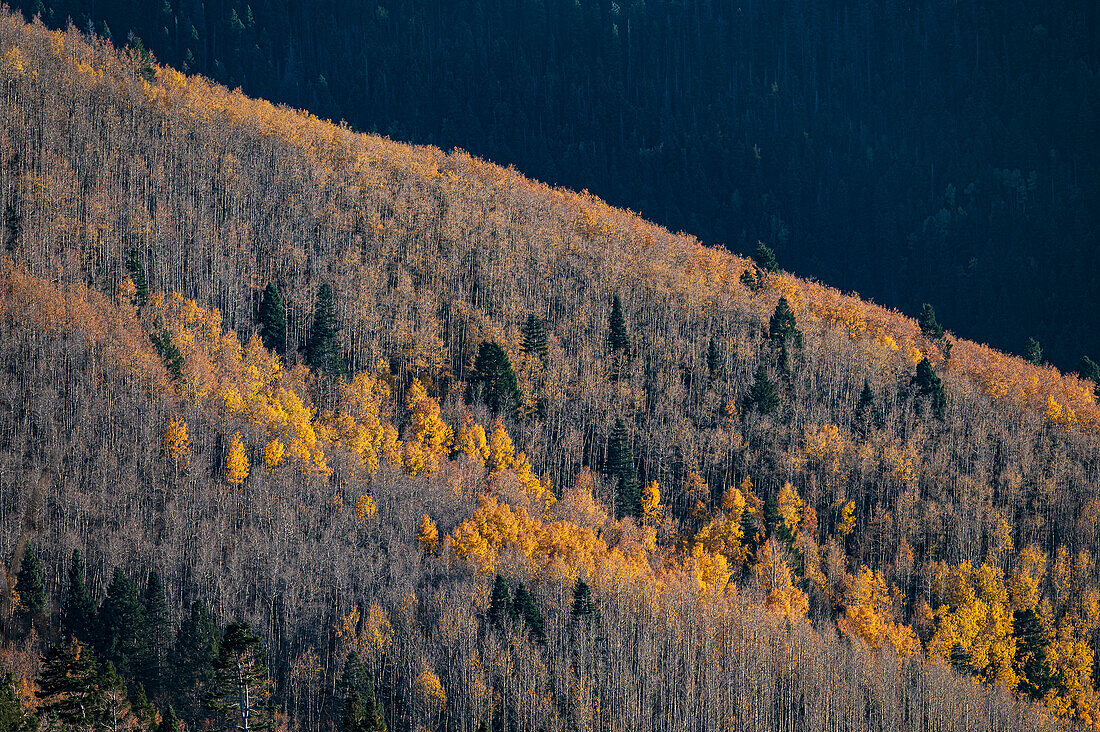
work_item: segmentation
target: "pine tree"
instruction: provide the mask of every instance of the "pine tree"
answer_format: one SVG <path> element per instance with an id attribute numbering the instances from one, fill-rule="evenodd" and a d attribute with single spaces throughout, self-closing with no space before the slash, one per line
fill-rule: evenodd
<path id="1" fill-rule="evenodd" d="M 364 732 L 366 729 L 364 704 L 360 693 L 357 691 L 349 695 L 345 701 L 343 713 L 342 725 L 341 729 L 345 732 Z"/>
<path id="2" fill-rule="evenodd" d="M 196 715 L 200 709 L 201 689 L 213 680 L 213 664 L 218 655 L 218 638 L 213 619 L 202 603 L 196 600 L 191 605 L 189 615 L 184 620 L 177 634 L 170 665 L 174 687 L 178 690 L 177 697 L 182 704 L 180 709 L 189 717 Z"/>
<path id="3" fill-rule="evenodd" d="M 803 337 L 801 332 L 797 327 L 795 316 L 785 297 L 781 297 L 770 319 L 769 326 L 769 338 L 774 341 L 785 344 L 788 339 L 792 340 L 799 349 L 803 347 Z"/>
<path id="4" fill-rule="evenodd" d="M 1043 353 L 1041 345 L 1035 338 L 1028 338 L 1026 351 L 1025 354 L 1026 359 L 1033 364 L 1039 366 L 1043 366 Z"/>
<path id="5" fill-rule="evenodd" d="M 0 683 L 0 732 L 30 732 L 37 729 L 37 720 L 25 712 L 17 694 L 14 677 L 8 672 Z"/>
<path id="6" fill-rule="evenodd" d="M 945 334 L 943 327 L 938 323 L 933 306 L 928 303 L 924 303 L 918 321 L 922 334 L 929 339 L 936 340 L 943 338 Z"/>
<path id="7" fill-rule="evenodd" d="M 946 403 L 944 387 L 940 378 L 935 371 L 926 357 L 918 364 L 915 376 L 913 380 L 918 388 L 920 395 L 930 397 L 933 413 L 936 418 L 942 420 L 944 416 Z"/>
<path id="8" fill-rule="evenodd" d="M 165 680 L 168 646 L 170 645 L 171 635 L 163 584 L 157 572 L 153 571 L 149 576 L 143 599 L 146 632 L 145 637 L 145 650 L 137 678 L 155 697 L 159 699 Z"/>
<path id="9" fill-rule="evenodd" d="M 141 260 L 140 254 L 137 249 L 131 249 L 127 263 L 127 267 L 131 280 L 135 286 L 135 304 L 142 306 L 147 302 L 149 293 L 149 287 L 144 266 Z"/>
<path id="10" fill-rule="evenodd" d="M 72 640 L 53 647 L 45 657 L 38 681 L 40 705 L 39 712 L 48 730 L 63 725 L 67 728 L 78 730 L 93 729 L 98 722 L 97 713 L 102 704 L 102 691 L 99 685 L 99 670 L 93 651 L 78 641 Z"/>
<path id="11" fill-rule="evenodd" d="M 46 598 L 44 576 L 41 563 L 33 546 L 28 545 L 18 571 L 16 586 L 22 610 L 32 622 L 41 616 L 44 610 Z"/>
<path id="12" fill-rule="evenodd" d="M 1056 687 L 1057 683 L 1047 664 L 1046 643 L 1041 622 L 1034 609 L 1029 608 L 1024 610 L 1018 610 L 1013 613 L 1013 630 L 1017 645 L 1016 656 L 1020 679 L 1018 690 L 1037 700 L 1042 699 L 1048 692 Z"/>
<path id="13" fill-rule="evenodd" d="M 640 515 L 640 493 L 634 461 L 631 437 L 621 417 L 617 421 L 609 437 L 604 473 L 618 486 L 619 508 L 622 515 Z"/>
<path id="14" fill-rule="evenodd" d="M 129 677 L 140 666 L 146 649 L 147 629 L 144 609 L 136 586 L 120 568 L 116 568 L 104 599 L 98 612 L 99 648 L 104 660 L 112 663 L 123 674 Z"/>
<path id="15" fill-rule="evenodd" d="M 107 660 L 95 682 L 98 687 L 98 705 L 95 710 L 95 730 L 132 730 L 138 726 L 139 721 L 128 698 L 125 684 L 112 663 Z"/>
<path id="16" fill-rule="evenodd" d="M 227 626 L 221 640 L 218 656 L 213 663 L 213 690 L 207 695 L 205 702 L 208 710 L 225 715 L 228 730 L 258 730 L 270 729 L 273 725 L 273 709 L 270 704 L 271 684 L 265 664 L 261 639 L 253 633 L 249 623 L 244 621 L 233 621 Z"/>
<path id="17" fill-rule="evenodd" d="M 166 712 L 164 714 L 160 723 L 156 728 L 155 732 L 180 732 L 181 722 L 172 705 L 169 705 Z"/>
<path id="18" fill-rule="evenodd" d="M 1079 370 L 1082 376 L 1091 380 L 1094 382 L 1094 392 L 1097 398 L 1100 399 L 1100 365 L 1095 362 L 1087 356 L 1083 356 L 1080 361 Z"/>
<path id="19" fill-rule="evenodd" d="M 578 617 L 585 617 L 591 615 L 595 609 L 591 596 L 590 588 L 584 580 L 578 577 L 574 586 L 572 604 L 572 615 Z"/>
<path id="20" fill-rule="evenodd" d="M 133 714 L 140 723 L 143 729 L 151 730 L 155 727 L 156 709 L 150 702 L 146 693 L 145 688 L 141 683 L 138 683 L 132 695 L 130 703 Z"/>
<path id="21" fill-rule="evenodd" d="M 154 328 L 154 332 L 150 337 L 154 347 L 164 363 L 167 371 L 175 379 L 179 379 L 182 374 L 182 370 L 185 363 L 184 357 L 172 340 L 171 333 L 164 327 L 163 322 L 158 316 Z"/>
<path id="22" fill-rule="evenodd" d="M 488 621 L 492 624 L 499 625 L 503 622 L 505 618 L 511 616 L 513 612 L 513 608 L 507 584 L 501 575 L 497 574 L 495 578 L 490 597 L 490 602 L 487 614 Z"/>
<path id="23" fill-rule="evenodd" d="M 483 341 L 479 347 L 477 358 L 468 384 L 466 398 L 467 402 L 473 401 L 475 394 L 479 394 L 480 398 L 493 413 L 514 416 L 521 399 L 515 374 L 507 355 L 499 345 L 490 341 Z"/>
<path id="24" fill-rule="evenodd" d="M 777 262 L 774 251 L 761 241 L 758 245 L 752 258 L 761 269 L 766 272 L 773 273 L 778 272 L 779 268 Z"/>
<path id="25" fill-rule="evenodd" d="M 5 223 L 5 247 L 7 251 L 12 252 L 18 247 L 22 237 L 22 216 L 14 201 L 9 201 L 5 209 L 4 221 Z"/>
<path id="26" fill-rule="evenodd" d="M 874 406 L 874 396 L 867 380 L 864 380 L 864 384 L 855 410 L 854 421 L 857 429 L 861 434 L 866 435 L 871 421 L 878 422 L 879 416 Z"/>
<path id="27" fill-rule="evenodd" d="M 523 338 L 522 349 L 524 353 L 537 356 L 540 360 L 545 361 L 548 354 L 548 342 L 545 324 L 543 320 L 531 313 L 527 318 L 522 330 Z"/>
<path id="28" fill-rule="evenodd" d="M 755 373 L 754 382 L 745 400 L 746 409 L 754 409 L 764 416 L 773 412 L 779 406 L 780 402 L 775 385 L 769 379 L 765 366 L 761 363 Z"/>
<path id="29" fill-rule="evenodd" d="M 611 314 L 609 320 L 609 344 L 612 351 L 629 354 L 630 348 L 630 343 L 620 298 L 617 292 L 613 298 Z"/>
<path id="30" fill-rule="evenodd" d="M 523 620 L 536 638 L 541 641 L 545 640 L 545 627 L 543 619 L 530 593 L 521 581 L 517 586 L 512 607 L 513 618 Z"/>
<path id="31" fill-rule="evenodd" d="M 319 288 L 312 329 L 305 347 L 306 363 L 317 372 L 332 376 L 344 376 L 347 372 L 339 336 L 339 327 L 336 316 L 334 295 L 331 287 L 326 283 Z"/>
<path id="32" fill-rule="evenodd" d="M 95 603 L 85 583 L 85 568 L 82 556 L 79 550 L 73 550 L 68 577 L 68 589 L 63 607 L 61 620 L 63 630 L 71 637 L 86 643 L 92 640 L 96 612 Z"/>
<path id="33" fill-rule="evenodd" d="M 283 300 L 276 284 L 272 282 L 266 286 L 258 309 L 258 317 L 261 338 L 265 348 L 285 358 L 286 352 L 287 328 L 285 306 Z"/>

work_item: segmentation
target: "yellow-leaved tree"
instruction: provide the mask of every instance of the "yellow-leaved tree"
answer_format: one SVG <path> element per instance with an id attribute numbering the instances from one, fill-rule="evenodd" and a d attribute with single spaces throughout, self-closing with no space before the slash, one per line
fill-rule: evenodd
<path id="1" fill-rule="evenodd" d="M 231 439 L 231 443 L 225 460 L 224 477 L 229 484 L 238 486 L 242 484 L 249 475 L 249 461 L 239 432 L 235 432 Z"/>
<path id="2" fill-rule="evenodd" d="M 177 468 L 185 468 L 189 457 L 190 440 L 186 422 L 179 418 L 173 417 L 163 432 L 162 437 L 165 450 Z"/>

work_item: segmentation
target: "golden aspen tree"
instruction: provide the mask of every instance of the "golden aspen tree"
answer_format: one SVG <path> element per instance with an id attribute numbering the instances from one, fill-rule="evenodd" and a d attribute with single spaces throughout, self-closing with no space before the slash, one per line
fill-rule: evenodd
<path id="1" fill-rule="evenodd" d="M 428 514 L 423 514 L 420 519 L 419 528 L 417 536 L 418 542 L 425 553 L 435 553 L 439 545 L 439 533 L 435 523 Z"/>
<path id="2" fill-rule="evenodd" d="M 283 463 L 286 449 L 284 443 L 279 438 L 274 438 L 265 445 L 264 450 L 264 457 L 265 467 L 269 470 L 274 470 Z"/>
<path id="3" fill-rule="evenodd" d="M 191 443 L 186 422 L 182 418 L 173 417 L 163 432 L 162 437 L 165 450 L 178 468 L 186 467 Z"/>
<path id="4" fill-rule="evenodd" d="M 836 528 L 838 532 L 845 537 L 849 536 L 854 529 L 856 524 L 856 520 L 854 515 L 855 505 L 853 501 L 848 501 L 842 508 L 840 517 Z"/>
<path id="5" fill-rule="evenodd" d="M 511 439 L 499 418 L 494 421 L 492 433 L 490 437 L 487 461 L 487 467 L 491 476 L 512 465 L 515 457 L 514 452 L 514 446 Z"/>
<path id="6" fill-rule="evenodd" d="M 883 576 L 863 566 L 857 572 L 847 578 L 843 599 L 844 611 L 837 624 L 840 630 L 850 636 L 859 638 L 876 650 L 888 644 L 899 657 L 907 658 L 920 650 L 920 644 L 910 627 L 895 622 L 895 599 L 888 590 Z"/>
<path id="7" fill-rule="evenodd" d="M 364 522 L 375 517 L 377 513 L 377 506 L 373 497 L 367 494 L 361 494 L 356 501 L 355 510 L 356 516 L 359 521 Z"/>
<path id="8" fill-rule="evenodd" d="M 479 459 L 483 462 L 488 459 L 489 451 L 485 428 L 476 422 L 468 412 L 464 417 L 455 439 L 455 450 L 470 457 Z"/>
<path id="9" fill-rule="evenodd" d="M 239 432 L 235 432 L 231 439 L 231 443 L 225 459 L 224 478 L 231 485 L 241 485 L 249 475 L 249 461 Z"/>
<path id="10" fill-rule="evenodd" d="M 642 520 L 647 523 L 654 524 L 660 522 L 663 514 L 663 507 L 661 504 L 661 495 L 657 481 L 651 481 L 643 488 L 641 500 L 642 510 Z"/>

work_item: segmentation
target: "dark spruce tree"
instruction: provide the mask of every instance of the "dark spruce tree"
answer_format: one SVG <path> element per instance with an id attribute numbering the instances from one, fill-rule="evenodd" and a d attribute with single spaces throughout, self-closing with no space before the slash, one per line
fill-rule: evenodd
<path id="1" fill-rule="evenodd" d="M 576 617 L 586 617 L 594 613 L 595 608 L 592 600 L 590 588 L 579 576 L 574 585 L 571 610 L 572 615 Z"/>
<path id="2" fill-rule="evenodd" d="M 75 638 L 85 643 L 93 640 L 96 617 L 95 602 L 86 586 L 84 561 L 79 550 L 74 550 L 69 567 L 67 589 L 61 615 L 61 626 L 64 633 L 70 638 Z"/>
<path id="3" fill-rule="evenodd" d="M 270 703 L 271 683 L 265 663 L 261 640 L 252 630 L 248 622 L 234 621 L 227 626 L 220 642 L 219 653 L 212 666 L 213 672 L 212 690 L 206 695 L 205 702 L 208 709 L 223 716 L 229 729 L 261 731 L 272 728 L 274 711 Z"/>
<path id="4" fill-rule="evenodd" d="M 517 586 L 512 608 L 513 617 L 518 620 L 522 619 L 536 639 L 545 641 L 545 626 L 544 621 L 530 593 L 521 581 Z"/>
<path id="5" fill-rule="evenodd" d="M 754 382 L 745 398 L 745 405 L 747 409 L 756 411 L 763 415 L 769 415 L 778 408 L 780 401 L 775 384 L 768 379 L 767 368 L 762 364 L 757 367 L 754 377 Z"/>
<path id="6" fill-rule="evenodd" d="M 49 650 L 43 661 L 43 666 L 38 679 L 39 714 L 47 729 L 69 729 L 82 730 L 99 729 L 98 713 L 103 704 L 99 670 L 93 650 L 77 641 L 73 640 L 55 646 Z"/>
<path id="7" fill-rule="evenodd" d="M 161 722 L 156 726 L 155 732 L 179 732 L 182 724 L 173 707 L 170 703 L 166 712 L 163 714 Z"/>
<path id="8" fill-rule="evenodd" d="M 136 586 L 120 568 L 116 568 L 98 613 L 99 645 L 100 654 L 105 661 L 110 661 L 124 676 L 133 677 L 141 665 L 147 648 L 148 632 L 144 609 Z"/>
<path id="9" fill-rule="evenodd" d="M 929 361 L 926 357 L 918 364 L 913 381 L 918 389 L 918 393 L 923 397 L 929 398 L 933 414 L 939 420 L 944 420 L 946 401 L 944 387 L 941 379 L 935 372 Z"/>
<path id="10" fill-rule="evenodd" d="M 218 655 L 218 637 L 213 618 L 202 603 L 196 600 L 191 604 L 189 613 L 179 628 L 169 666 L 172 673 L 172 682 L 178 707 L 188 719 L 196 718 L 202 710 L 202 692 L 213 680 L 213 664 Z"/>
<path id="11" fill-rule="evenodd" d="M 158 316 L 153 334 L 149 338 L 172 378 L 177 379 L 181 378 L 184 359 L 181 352 L 173 342 L 170 333 Z"/>
<path id="12" fill-rule="evenodd" d="M 868 432 L 872 423 L 877 423 L 879 416 L 876 412 L 874 404 L 874 397 L 868 382 L 866 378 L 855 409 L 853 424 L 857 432 L 865 436 Z"/>
<path id="13" fill-rule="evenodd" d="M 43 616 L 46 598 L 44 576 L 41 563 L 33 546 L 28 544 L 17 575 L 16 588 L 18 593 L 21 611 L 31 623 L 37 622 Z"/>
<path id="14" fill-rule="evenodd" d="M 617 292 L 613 297 L 611 313 L 609 317 L 609 328 L 608 343 L 613 352 L 629 354 L 630 348 L 630 341 L 620 298 Z"/>
<path id="15" fill-rule="evenodd" d="M 924 303 L 918 321 L 919 326 L 923 335 L 929 339 L 936 340 L 943 338 L 945 334 L 943 327 L 938 323 L 934 309 L 932 305 L 928 303 Z"/>
<path id="16" fill-rule="evenodd" d="M 797 327 L 796 318 L 785 297 L 781 297 L 769 321 L 769 338 L 773 341 L 784 345 L 788 340 L 792 342 L 799 348 L 803 348 L 803 337 L 801 332 Z"/>
<path id="17" fill-rule="evenodd" d="M 287 331 L 286 312 L 284 302 L 277 286 L 272 282 L 267 285 L 262 296 L 257 315 L 260 328 L 260 334 L 264 347 L 285 359 L 286 351 Z"/>
<path id="18" fill-rule="evenodd" d="M 163 584 L 157 572 L 153 571 L 149 576 L 142 602 L 145 616 L 145 647 L 136 678 L 153 697 L 160 699 L 166 677 L 168 652 L 171 641 L 171 631 Z"/>
<path id="19" fill-rule="evenodd" d="M 758 267 L 762 270 L 769 273 L 776 273 L 779 269 L 775 254 L 773 250 L 762 242 L 758 242 L 758 245 L 753 255 L 753 259 Z"/>
<path id="20" fill-rule="evenodd" d="M 1025 358 L 1031 363 L 1038 366 L 1042 366 L 1044 362 L 1042 346 L 1036 338 L 1028 338 L 1027 345 L 1025 352 Z"/>
<path id="21" fill-rule="evenodd" d="M 1100 399 L 1100 365 L 1095 362 L 1087 356 L 1083 356 L 1080 360 L 1079 369 L 1081 376 L 1092 380 L 1094 384 L 1094 392 L 1098 399 Z"/>
<path id="22" fill-rule="evenodd" d="M 466 396 L 467 402 L 473 402 L 477 397 L 496 415 L 515 416 L 520 402 L 520 395 L 515 374 L 507 355 L 499 345 L 490 341 L 485 341 L 480 344 L 474 367 L 469 379 Z"/>
<path id="23" fill-rule="evenodd" d="M 619 417 L 609 437 L 604 472 L 611 480 L 617 489 L 619 514 L 636 516 L 640 514 L 640 487 L 638 483 L 631 436 L 623 420 Z"/>
<path id="24" fill-rule="evenodd" d="M 9 671 L 0 682 L 0 732 L 31 732 L 38 729 L 38 720 L 24 710 L 18 695 L 13 675 Z"/>
<path id="25" fill-rule="evenodd" d="M 490 624 L 501 625 L 506 618 L 512 616 L 513 608 L 507 584 L 502 575 L 496 574 L 491 592 L 489 607 L 487 613 L 487 618 Z"/>
<path id="26" fill-rule="evenodd" d="M 334 377 L 345 376 L 347 371 L 339 336 L 339 327 L 336 316 L 334 294 L 329 284 L 325 283 L 319 288 L 310 335 L 304 349 L 306 363 L 317 372 Z"/>
<path id="27" fill-rule="evenodd" d="M 137 249 L 131 249 L 129 255 L 127 263 L 127 269 L 131 280 L 135 286 L 135 304 L 141 306 L 147 302 L 149 293 L 149 287 L 144 265 L 142 262 L 140 254 Z"/>
<path id="28" fill-rule="evenodd" d="M 542 361 L 546 360 L 548 352 L 548 342 L 545 321 L 531 313 L 527 318 L 522 329 L 523 339 L 522 349 L 524 353 L 536 356 Z"/>

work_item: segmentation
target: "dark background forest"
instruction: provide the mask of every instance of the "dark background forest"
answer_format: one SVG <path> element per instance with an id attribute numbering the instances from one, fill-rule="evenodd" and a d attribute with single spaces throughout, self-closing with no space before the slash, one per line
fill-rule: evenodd
<path id="1" fill-rule="evenodd" d="M 1029 337 L 1040 340 L 1047 358 L 1063 368 L 1076 368 L 1080 356 L 1100 354 L 1100 320 L 1097 316 L 1098 125 L 1100 9 L 1092 0 L 1010 1 L 670 0 L 645 3 L 634 0 L 540 0 L 481 2 L 222 0 L 21 0 L 11 5 L 56 27 L 72 22 L 124 45 L 137 35 L 160 61 L 260 96 L 404 141 L 457 146 L 555 185 L 590 191 L 670 228 L 749 254 L 761 240 L 775 249 L 783 267 L 913 314 L 930 301 L 952 332 L 1023 354 Z"/>

